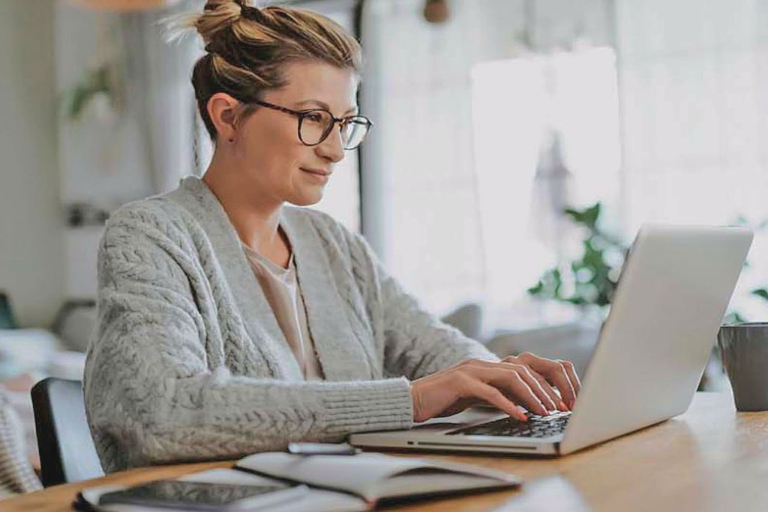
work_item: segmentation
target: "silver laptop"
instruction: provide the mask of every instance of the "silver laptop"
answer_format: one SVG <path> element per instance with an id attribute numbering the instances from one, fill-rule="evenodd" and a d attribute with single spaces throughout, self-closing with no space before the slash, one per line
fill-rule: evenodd
<path id="1" fill-rule="evenodd" d="M 650 225 L 639 231 L 623 269 L 610 313 L 601 331 L 600 338 L 583 380 L 582 388 L 572 412 L 532 417 L 526 423 L 495 411 L 473 409 L 448 418 L 438 418 L 416 425 L 412 430 L 363 433 L 350 436 L 350 443 L 357 446 L 400 449 L 507 453 L 550 456 L 566 454 L 658 423 L 680 414 L 688 408 L 701 377 L 754 236 L 749 230 L 735 228 L 664 226 Z"/>

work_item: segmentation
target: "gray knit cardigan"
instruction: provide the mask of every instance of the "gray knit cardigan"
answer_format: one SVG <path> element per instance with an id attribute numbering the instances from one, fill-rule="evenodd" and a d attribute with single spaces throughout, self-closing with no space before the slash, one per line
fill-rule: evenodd
<path id="1" fill-rule="evenodd" d="M 280 221 L 294 252 L 300 288 L 306 303 L 308 324 L 326 380 L 307 383 L 244 254 L 236 233 L 221 204 L 202 180 L 186 177 L 176 191 L 124 206 L 109 219 L 99 250 L 98 322 L 88 352 L 84 383 L 87 416 L 102 464 L 107 472 L 139 466 L 193 460 L 235 458 L 252 452 L 284 449 L 290 440 L 337 441 L 352 432 L 408 428 L 412 426 L 412 401 L 408 382 L 470 358 L 497 359 L 482 346 L 431 316 L 384 271 L 364 239 L 317 210 L 284 206 Z"/>

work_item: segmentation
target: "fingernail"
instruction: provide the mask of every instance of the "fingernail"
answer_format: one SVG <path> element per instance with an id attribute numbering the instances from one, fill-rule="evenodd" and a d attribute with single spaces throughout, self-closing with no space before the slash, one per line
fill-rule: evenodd
<path id="1" fill-rule="evenodd" d="M 558 402 L 558 407 L 560 411 L 565 412 L 568 410 L 568 409 L 565 403 L 562 400 Z"/>

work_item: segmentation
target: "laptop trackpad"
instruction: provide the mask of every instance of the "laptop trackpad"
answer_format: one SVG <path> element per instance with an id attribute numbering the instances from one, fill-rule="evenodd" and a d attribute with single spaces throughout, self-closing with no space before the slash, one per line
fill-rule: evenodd
<path id="1" fill-rule="evenodd" d="M 427 432 L 454 429 L 466 425 L 479 422 L 491 421 L 497 419 L 509 417 L 497 410 L 488 408 L 471 408 L 451 416 L 431 419 L 414 425 L 412 429 L 422 432 Z"/>

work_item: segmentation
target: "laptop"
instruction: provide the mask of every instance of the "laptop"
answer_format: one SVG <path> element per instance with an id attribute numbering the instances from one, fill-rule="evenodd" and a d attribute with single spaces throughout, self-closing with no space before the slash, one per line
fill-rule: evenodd
<path id="1" fill-rule="evenodd" d="M 683 413 L 691 403 L 754 236 L 749 230 L 738 228 L 647 225 L 639 231 L 624 265 L 609 315 L 602 328 L 598 342 L 582 381 L 582 388 L 572 411 L 544 416 L 532 415 L 526 423 L 494 410 L 471 409 L 450 417 L 432 419 L 406 431 L 369 432 L 351 435 L 349 441 L 354 446 L 424 451 L 429 450 L 501 453 L 547 456 L 564 455 L 661 422 Z"/>

